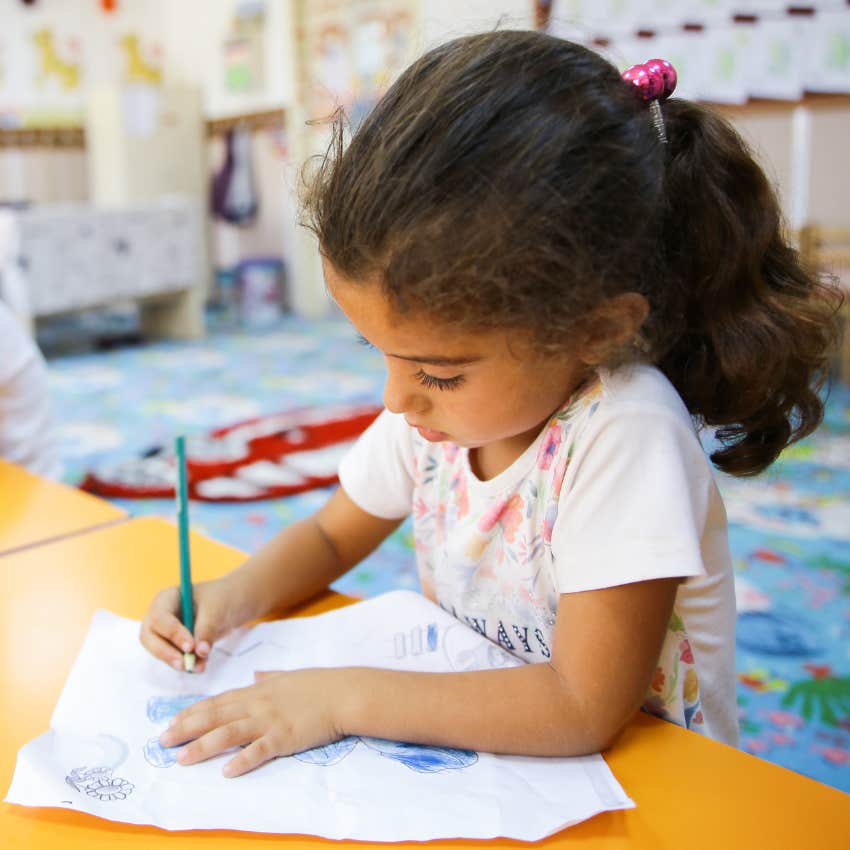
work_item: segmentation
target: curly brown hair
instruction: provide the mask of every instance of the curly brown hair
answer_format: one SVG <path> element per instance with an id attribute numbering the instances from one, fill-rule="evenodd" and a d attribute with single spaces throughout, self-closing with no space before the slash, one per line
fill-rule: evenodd
<path id="1" fill-rule="evenodd" d="M 806 270 L 784 235 L 779 205 L 769 182 L 735 129 L 711 110 L 680 98 L 663 104 L 668 144 L 661 144 L 648 110 L 612 64 L 584 47 L 537 32 L 499 31 L 456 39 L 427 52 L 401 75 L 345 145 L 345 116 L 335 116 L 332 144 L 306 182 L 305 223 L 318 235 L 321 251 L 341 275 L 353 280 L 376 280 L 399 312 L 418 311 L 461 328 L 522 330 L 547 352 L 563 350 L 592 310 L 616 295 L 632 291 L 645 297 L 651 310 L 635 344 L 611 357 L 653 362 L 671 379 L 694 418 L 716 427 L 721 447 L 711 455 L 718 468 L 736 475 L 756 474 L 768 466 L 786 445 L 813 431 L 824 413 L 820 393 L 838 305 L 835 290 Z"/>

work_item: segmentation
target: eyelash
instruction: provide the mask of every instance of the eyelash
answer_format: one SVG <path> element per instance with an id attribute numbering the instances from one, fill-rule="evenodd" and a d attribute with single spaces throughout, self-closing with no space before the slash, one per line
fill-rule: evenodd
<path id="1" fill-rule="evenodd" d="M 414 377 L 424 386 L 429 389 L 448 390 L 452 390 L 456 389 L 464 382 L 465 378 L 462 374 L 449 378 L 438 378 L 427 373 L 420 369 Z"/>
<path id="2" fill-rule="evenodd" d="M 429 389 L 436 389 L 441 391 L 457 389 L 465 381 L 465 376 L 460 375 L 449 378 L 439 378 L 429 374 L 420 369 L 414 376 L 423 386 Z M 358 343 L 374 350 L 374 344 L 358 333 L 357 338 Z"/>

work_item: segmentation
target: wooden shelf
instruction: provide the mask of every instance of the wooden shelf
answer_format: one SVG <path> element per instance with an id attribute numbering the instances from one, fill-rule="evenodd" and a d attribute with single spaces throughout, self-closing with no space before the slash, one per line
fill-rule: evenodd
<path id="1" fill-rule="evenodd" d="M 761 98 L 751 98 L 742 104 L 721 103 L 701 101 L 707 105 L 732 115 L 742 113 L 765 112 L 782 112 L 791 110 L 799 106 L 815 109 L 850 109 L 850 94 L 826 93 L 820 93 L 806 92 L 802 98 L 793 100 Z"/>
<path id="2" fill-rule="evenodd" d="M 0 148 L 44 148 L 85 149 L 85 129 L 80 126 L 45 126 L 28 128 L 0 128 Z M 252 132 L 284 129 L 286 114 L 284 108 L 265 111 L 241 114 L 205 121 L 205 132 L 207 137 L 220 135 L 241 126 Z"/>
<path id="3" fill-rule="evenodd" d="M 251 132 L 266 130 L 276 130 L 283 129 L 285 125 L 285 109 L 276 109 L 265 111 L 242 114 L 206 121 L 206 133 L 208 137 L 223 134 L 238 127 L 246 129 Z"/>
<path id="4" fill-rule="evenodd" d="M 0 128 L 0 148 L 50 148 L 83 149 L 85 145 L 85 132 L 82 127 L 68 126 L 46 127 L 41 127 L 6 129 Z"/>

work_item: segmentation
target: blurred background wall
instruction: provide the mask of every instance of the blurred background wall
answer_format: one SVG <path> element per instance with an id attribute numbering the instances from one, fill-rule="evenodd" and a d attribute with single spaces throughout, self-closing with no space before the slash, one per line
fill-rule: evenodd
<path id="1" fill-rule="evenodd" d="M 850 6 L 842 0 L 824 0 L 789 10 L 784 2 L 717 0 L 501 0 L 212 0 L 0 0 L 0 203 L 15 206 L 86 202 L 121 206 L 175 193 L 191 197 L 202 212 L 203 267 L 200 288 L 205 299 L 217 299 L 226 272 L 248 258 L 276 257 L 287 271 L 290 305 L 307 316 L 327 311 L 312 238 L 294 225 L 299 164 L 325 144 L 328 127 L 306 121 L 326 117 L 340 104 L 357 122 L 399 71 L 422 49 L 459 34 L 497 27 L 539 28 L 589 44 L 622 67 L 660 54 L 680 69 L 680 94 L 713 103 L 732 118 L 754 145 L 780 191 L 790 225 L 796 229 L 811 223 L 850 228 L 850 171 L 845 164 L 850 136 Z M 211 207 L 211 181 L 218 176 L 220 189 L 231 175 L 232 209 Z"/>

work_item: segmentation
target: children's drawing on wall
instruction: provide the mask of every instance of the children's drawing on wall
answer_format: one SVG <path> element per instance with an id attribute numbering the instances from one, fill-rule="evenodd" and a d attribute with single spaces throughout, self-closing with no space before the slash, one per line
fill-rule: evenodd
<path id="1" fill-rule="evenodd" d="M 237 6 L 227 32 L 222 42 L 222 53 L 224 72 L 224 87 L 227 92 L 237 94 L 262 91 L 266 87 L 265 56 L 266 28 L 265 0 L 245 0 Z"/>
<path id="2" fill-rule="evenodd" d="M 399 3 L 390 11 L 384 3 L 364 2 L 317 10 L 307 24 L 308 77 L 311 82 L 309 113 L 316 120 L 329 116 L 340 106 L 344 109 L 354 128 L 371 109 L 411 57 L 414 30 L 412 5 Z"/>
<path id="3" fill-rule="evenodd" d="M 386 66 L 394 77 L 410 62 L 413 49 L 413 36 L 414 28 L 412 16 L 408 11 L 400 11 L 393 14 L 388 14 L 385 18 L 384 50 Z"/>
<path id="4" fill-rule="evenodd" d="M 349 117 L 353 126 L 357 126 L 377 102 L 381 93 L 388 85 L 389 70 L 386 66 L 385 51 L 386 24 L 382 17 L 376 16 L 369 16 L 358 20 L 353 29 L 352 39 L 354 96 L 349 111 Z"/>
<path id="5" fill-rule="evenodd" d="M 134 32 L 128 32 L 120 38 L 118 44 L 124 60 L 124 68 L 123 77 L 125 82 L 133 84 L 160 85 L 162 81 L 163 50 L 159 44 L 150 44 L 144 47 L 138 34 Z"/>
<path id="6" fill-rule="evenodd" d="M 342 26 L 331 24 L 322 28 L 317 35 L 314 45 L 308 55 L 315 57 L 313 70 L 314 84 L 311 92 L 310 117 L 318 119 L 331 115 L 338 106 L 348 109 L 353 101 L 353 84 L 349 54 L 348 34 Z"/>
<path id="7" fill-rule="evenodd" d="M 55 82 L 63 92 L 75 91 L 80 87 L 81 71 L 80 51 L 80 41 L 75 37 L 66 38 L 60 43 L 53 29 L 43 28 L 33 32 L 32 39 L 37 56 L 35 81 L 38 88 L 47 89 Z"/>
<path id="8" fill-rule="evenodd" d="M 354 24 L 352 42 L 355 89 L 349 116 L 353 126 L 357 125 L 371 110 L 410 58 L 412 27 L 411 17 L 403 11 L 388 15 L 385 10 L 377 9 L 371 13 L 367 12 Z"/>

